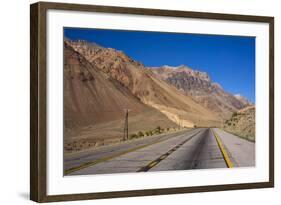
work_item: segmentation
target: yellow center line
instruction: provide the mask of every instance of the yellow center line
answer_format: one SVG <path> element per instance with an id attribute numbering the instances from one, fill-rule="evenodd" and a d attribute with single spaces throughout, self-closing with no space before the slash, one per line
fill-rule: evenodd
<path id="1" fill-rule="evenodd" d="M 147 165 L 140 168 L 137 172 L 145 172 L 149 170 L 153 167 L 159 163 L 164 159 L 175 151 L 184 144 L 190 140 L 199 133 L 201 132 L 201 130 L 192 135 L 187 139 L 182 142 L 174 147 L 175 148 L 170 149 L 169 151 L 162 155 L 158 158 L 152 161 Z"/>
<path id="2" fill-rule="evenodd" d="M 166 155 L 164 155 L 159 158 L 162 160 L 168 156 Z"/>
<path id="3" fill-rule="evenodd" d="M 221 140 L 217 134 L 215 133 L 213 129 L 211 129 L 211 130 L 213 134 L 214 135 L 219 147 L 225 161 L 228 168 L 233 168 L 234 166 L 234 165 L 229 156 Z"/>
<path id="4" fill-rule="evenodd" d="M 158 162 L 157 163 L 156 161 L 151 163 L 147 166 L 151 167 L 155 166 Z"/>
<path id="5" fill-rule="evenodd" d="M 126 150 L 112 155 L 99 159 L 92 161 L 87 162 L 81 165 L 65 170 L 65 175 L 67 175 L 76 171 L 92 166 L 102 162 L 104 162 L 128 153 L 139 150 L 140 149 L 153 145 L 172 138 L 177 136 L 179 135 L 175 135 L 164 139 L 157 140 L 151 143 L 135 147 L 131 149 Z M 189 130 L 192 131 L 194 130 Z"/>

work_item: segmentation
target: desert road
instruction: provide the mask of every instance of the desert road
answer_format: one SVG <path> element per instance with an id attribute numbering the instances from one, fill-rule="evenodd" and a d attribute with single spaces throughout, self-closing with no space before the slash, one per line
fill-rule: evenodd
<path id="1" fill-rule="evenodd" d="M 144 172 L 151 171 L 185 170 L 192 169 L 222 168 L 243 167 L 255 166 L 255 143 L 248 141 L 226 132 L 218 128 L 196 128 L 198 129 L 184 130 L 178 132 L 162 134 L 157 136 L 145 137 L 113 145 L 100 147 L 95 149 L 71 154 L 65 156 L 64 167 L 65 175 L 103 174 L 112 173 Z"/>

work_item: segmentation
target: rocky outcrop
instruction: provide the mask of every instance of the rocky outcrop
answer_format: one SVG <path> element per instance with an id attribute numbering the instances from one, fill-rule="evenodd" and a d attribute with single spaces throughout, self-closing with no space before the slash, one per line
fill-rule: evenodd
<path id="1" fill-rule="evenodd" d="M 209 76 L 206 72 L 202 72 L 194 70 L 186 66 L 182 65 L 177 67 L 166 66 L 160 67 L 155 67 L 149 68 L 156 76 L 157 78 L 165 81 L 187 95 L 191 96 L 197 102 L 210 110 L 215 112 L 219 114 L 222 118 L 226 119 L 234 112 L 247 106 L 251 105 L 251 103 L 241 96 L 234 96 L 223 89 L 218 83 L 212 82 Z"/>

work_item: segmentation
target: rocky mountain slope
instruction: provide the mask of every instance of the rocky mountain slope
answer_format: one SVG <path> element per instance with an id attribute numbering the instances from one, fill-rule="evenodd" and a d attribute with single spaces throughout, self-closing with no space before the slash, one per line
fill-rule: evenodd
<path id="1" fill-rule="evenodd" d="M 191 96 L 197 102 L 206 108 L 210 110 L 219 114 L 222 118 L 227 119 L 231 116 L 232 112 L 235 112 L 252 104 L 243 97 L 239 95 L 234 96 L 224 90 L 218 83 L 212 82 L 210 78 L 207 73 L 194 70 L 186 66 L 182 65 L 177 67 L 168 66 L 148 68 L 153 72 L 157 78 L 165 81 L 169 84 L 172 85 L 187 95 Z"/>
<path id="2" fill-rule="evenodd" d="M 249 106 L 237 112 L 234 112 L 232 116 L 229 120 L 226 120 L 223 127 L 225 130 L 252 141 L 255 141 L 255 106 Z"/>
<path id="3" fill-rule="evenodd" d="M 177 125 L 156 109 L 142 103 L 139 98 L 132 94 L 130 90 L 112 77 L 108 75 L 84 58 L 81 54 L 76 51 L 69 45 L 65 42 L 64 47 L 64 128 L 66 144 L 69 147 L 77 146 L 78 141 L 81 146 L 87 143 L 91 142 L 95 143 L 101 139 L 122 138 L 123 134 L 124 120 L 125 113 L 123 109 L 130 109 L 129 118 L 131 132 L 144 131 L 155 128 L 160 125 L 162 128 L 169 127 L 176 127 Z"/>
<path id="4" fill-rule="evenodd" d="M 235 94 L 234 97 L 240 101 L 242 103 L 243 107 L 251 106 L 252 104 L 250 101 L 243 96 L 239 94 Z"/>
<path id="5" fill-rule="evenodd" d="M 66 41 L 66 44 L 78 53 L 82 55 L 91 65 L 104 74 L 107 78 L 119 83 L 122 88 L 125 88 L 142 103 L 150 107 L 158 110 L 172 121 L 183 126 L 193 127 L 194 125 L 199 126 L 213 126 L 218 125 L 219 119 L 217 115 L 203 106 L 194 101 L 192 98 L 178 90 L 177 88 L 166 83 L 162 80 L 156 77 L 154 73 L 150 70 L 145 68 L 141 63 L 135 61 L 122 52 L 111 48 L 103 48 L 100 46 L 83 41 Z"/>

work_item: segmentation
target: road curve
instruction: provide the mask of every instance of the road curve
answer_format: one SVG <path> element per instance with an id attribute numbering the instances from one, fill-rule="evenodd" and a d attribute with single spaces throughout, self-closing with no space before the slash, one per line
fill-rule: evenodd
<path id="1" fill-rule="evenodd" d="M 73 175 L 98 174 L 120 173 L 137 172 L 158 171 L 179 170 L 196 169 L 219 168 L 225 168 L 229 167 L 227 159 L 232 162 L 234 167 L 245 166 L 254 166 L 255 162 L 255 144 L 223 131 L 217 128 L 213 129 L 207 128 L 197 128 L 199 129 L 186 130 L 176 133 L 171 133 L 153 137 L 144 138 L 130 142 L 112 146 L 106 146 L 96 150 L 70 155 L 66 158 L 65 165 L 66 175 Z"/>

